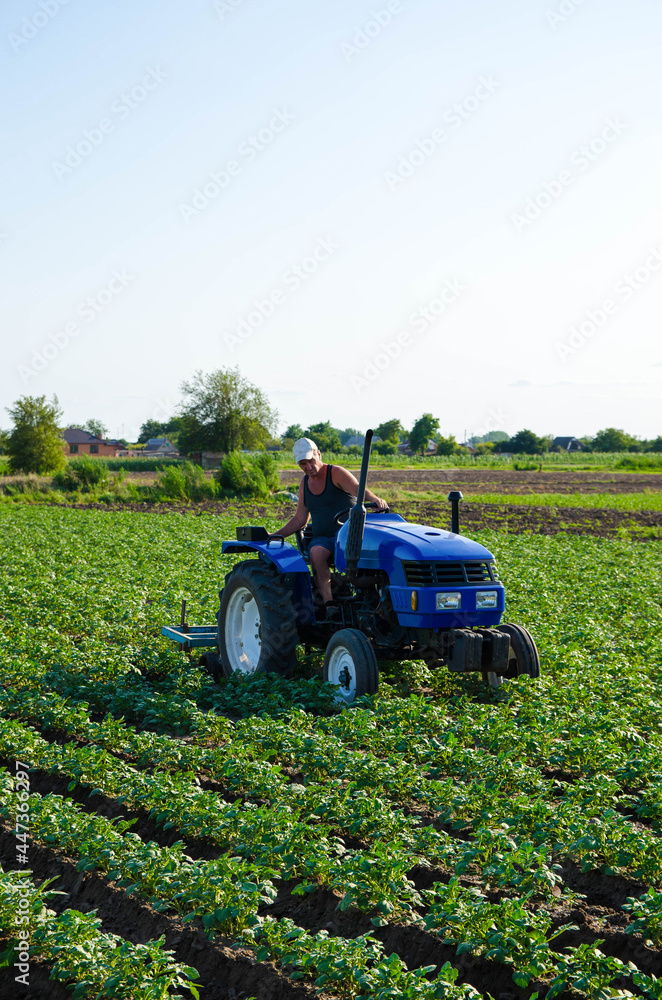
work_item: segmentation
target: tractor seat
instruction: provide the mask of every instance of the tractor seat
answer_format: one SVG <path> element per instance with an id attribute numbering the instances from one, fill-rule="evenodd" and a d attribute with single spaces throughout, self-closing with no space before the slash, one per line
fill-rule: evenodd
<path id="1" fill-rule="evenodd" d="M 308 549 L 313 536 L 312 530 L 312 526 L 309 522 L 303 530 L 297 531 L 295 534 L 298 548 L 300 553 L 306 562 L 310 564 Z M 334 559 L 332 555 L 329 565 L 334 567 Z"/>
<path id="2" fill-rule="evenodd" d="M 312 527 L 310 523 L 308 523 L 303 530 L 299 530 L 295 534 L 298 549 L 305 561 L 309 563 L 308 549 L 312 536 Z"/>

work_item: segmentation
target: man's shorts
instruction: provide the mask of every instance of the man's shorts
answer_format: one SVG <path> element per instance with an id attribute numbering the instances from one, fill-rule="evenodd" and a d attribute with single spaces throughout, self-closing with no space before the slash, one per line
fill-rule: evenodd
<path id="1" fill-rule="evenodd" d="M 308 546 L 308 554 L 313 547 L 317 545 L 325 548 L 333 555 L 335 551 L 335 546 L 336 540 L 335 536 L 317 536 L 312 538 Z"/>

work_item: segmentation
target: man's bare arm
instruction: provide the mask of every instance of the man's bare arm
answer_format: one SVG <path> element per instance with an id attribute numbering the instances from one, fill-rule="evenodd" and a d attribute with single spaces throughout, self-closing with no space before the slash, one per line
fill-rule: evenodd
<path id="1" fill-rule="evenodd" d="M 354 496 L 357 495 L 359 483 L 352 473 L 342 467 L 333 466 L 332 481 L 339 487 Z M 377 503 L 379 510 L 385 510 L 388 505 L 386 501 L 378 497 L 370 490 L 366 488 L 365 493 L 365 498 L 370 501 Z"/>
<path id="2" fill-rule="evenodd" d="M 308 522 L 309 512 L 304 503 L 303 494 L 303 480 L 301 480 L 299 487 L 299 497 L 296 512 L 283 528 L 278 531 L 273 533 L 285 537 L 293 534 L 297 531 L 303 529 Z"/>

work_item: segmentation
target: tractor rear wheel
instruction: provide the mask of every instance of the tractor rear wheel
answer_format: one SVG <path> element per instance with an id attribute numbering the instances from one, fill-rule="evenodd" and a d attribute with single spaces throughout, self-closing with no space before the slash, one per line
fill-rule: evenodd
<path id="1" fill-rule="evenodd" d="M 324 661 L 324 680 L 338 688 L 335 699 L 337 704 L 346 706 L 352 703 L 358 696 L 377 693 L 378 687 L 378 668 L 374 649 L 364 634 L 355 629 L 342 629 L 334 634 L 327 645 Z"/>
<path id="2" fill-rule="evenodd" d="M 509 678 L 525 675 L 535 678 L 540 675 L 540 663 L 538 651 L 534 640 L 531 634 L 525 627 L 515 624 L 499 624 L 498 631 L 508 634 L 510 638 L 510 646 L 508 656 L 508 671 L 502 676 Z"/>
<path id="3" fill-rule="evenodd" d="M 248 560 L 236 565 L 225 579 L 225 587 L 220 593 L 220 605 L 217 617 L 218 627 L 218 644 L 221 666 L 226 677 L 236 672 L 249 675 L 265 672 L 288 676 L 296 663 L 295 648 L 298 640 L 292 594 L 275 566 L 260 560 Z"/>

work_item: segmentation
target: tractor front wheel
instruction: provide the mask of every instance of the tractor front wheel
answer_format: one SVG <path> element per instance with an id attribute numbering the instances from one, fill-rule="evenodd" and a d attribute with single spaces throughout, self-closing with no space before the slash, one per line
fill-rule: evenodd
<path id="1" fill-rule="evenodd" d="M 521 625 L 513 624 L 502 624 L 498 626 L 498 630 L 509 635 L 510 639 L 510 644 L 508 656 L 508 671 L 502 676 L 509 678 L 525 675 L 535 678 L 540 676 L 540 661 L 538 651 L 534 640 L 530 632 Z"/>
<path id="2" fill-rule="evenodd" d="M 327 645 L 324 661 L 324 680 L 336 687 L 337 691 L 335 699 L 336 703 L 345 706 L 350 705 L 358 696 L 377 693 L 378 687 L 378 668 L 374 649 L 364 634 L 355 629 L 342 629 L 334 634 Z"/>
<path id="3" fill-rule="evenodd" d="M 248 560 L 236 565 L 225 579 L 225 586 L 220 595 L 220 606 L 218 614 L 218 648 L 223 672 L 228 677 L 237 672 L 249 675 L 265 672 L 288 676 L 295 663 L 295 648 L 298 641 L 292 595 L 275 566 L 259 560 Z"/>

